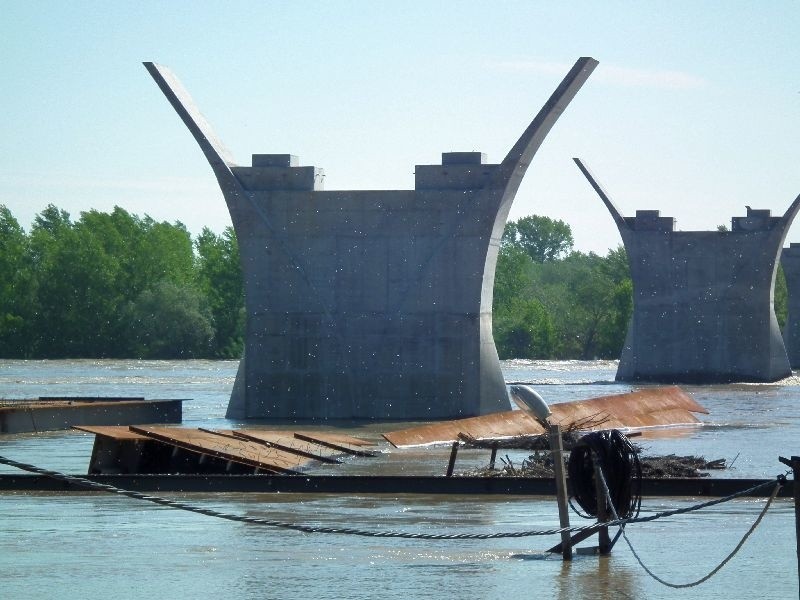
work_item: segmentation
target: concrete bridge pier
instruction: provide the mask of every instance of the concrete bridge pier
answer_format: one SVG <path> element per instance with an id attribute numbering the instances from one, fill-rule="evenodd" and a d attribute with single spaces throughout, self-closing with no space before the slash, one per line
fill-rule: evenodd
<path id="1" fill-rule="evenodd" d="M 792 373 L 774 310 L 774 285 L 780 251 L 789 228 L 800 206 L 800 195 L 782 217 L 773 217 L 769 210 L 747 209 L 746 217 L 732 217 L 731 231 L 675 231 L 675 220 L 654 210 L 638 210 L 635 217 L 623 217 L 583 163 L 576 157 L 575 162 L 598 194 L 615 221 L 627 252 L 634 289 L 634 308 L 616 377 L 619 381 L 649 381 L 683 383 L 709 383 L 743 381 L 764 382 L 776 381 Z"/>
<path id="2" fill-rule="evenodd" d="M 489 164 L 480 152 L 445 152 L 439 165 L 416 165 L 414 190 L 354 191 L 324 191 L 322 168 L 301 165 L 297 157 L 287 154 L 255 154 L 250 166 L 239 166 L 229 157 L 175 76 L 163 66 L 145 62 L 147 69 L 193 135 L 215 173 L 228 206 L 239 243 L 244 277 L 247 318 L 244 355 L 226 415 L 234 419 L 263 418 L 297 420 L 342 419 L 440 419 L 480 415 L 511 408 L 492 335 L 492 297 L 497 253 L 510 206 L 531 160 L 553 125 L 598 64 L 591 58 L 580 58 L 501 163 Z"/>

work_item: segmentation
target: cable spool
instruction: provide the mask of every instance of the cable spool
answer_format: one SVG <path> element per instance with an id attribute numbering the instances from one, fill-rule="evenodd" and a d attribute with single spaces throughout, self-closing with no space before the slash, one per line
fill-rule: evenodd
<path id="1" fill-rule="evenodd" d="M 571 485 L 572 497 L 586 514 L 596 516 L 598 512 L 594 470 L 595 460 L 598 461 L 608 488 L 611 500 L 620 518 L 634 518 L 638 516 L 641 503 L 641 467 L 636 450 L 626 436 L 617 430 L 605 430 L 590 433 L 582 437 L 571 451 L 568 466 L 568 475 Z"/>

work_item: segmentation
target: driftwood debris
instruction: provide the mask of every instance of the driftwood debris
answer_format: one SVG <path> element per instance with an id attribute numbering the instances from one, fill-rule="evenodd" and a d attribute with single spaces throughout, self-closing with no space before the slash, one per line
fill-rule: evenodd
<path id="1" fill-rule="evenodd" d="M 680 456 L 673 454 L 639 458 L 642 470 L 642 477 L 654 479 L 673 478 L 693 478 L 708 477 L 709 473 L 704 471 L 726 468 L 726 459 L 708 461 L 701 457 L 693 456 Z M 499 459 L 503 465 L 500 469 L 482 468 L 459 474 L 463 476 L 503 477 L 554 477 L 553 462 L 550 453 L 546 450 L 541 452 L 537 451 L 517 465 L 507 456 Z"/>
<path id="2" fill-rule="evenodd" d="M 528 450 L 549 450 L 548 434 L 527 434 L 504 437 L 488 437 L 478 438 L 466 432 L 460 432 L 457 439 L 464 443 L 467 448 L 507 449 Z M 570 424 L 562 430 L 563 445 L 565 450 L 571 449 L 585 431 L 600 428 L 607 418 L 604 414 L 596 414 L 579 420 Z"/>

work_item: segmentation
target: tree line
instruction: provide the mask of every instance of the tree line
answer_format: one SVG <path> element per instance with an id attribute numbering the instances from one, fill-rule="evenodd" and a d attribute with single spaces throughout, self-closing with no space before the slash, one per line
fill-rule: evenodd
<path id="1" fill-rule="evenodd" d="M 243 347 L 244 312 L 243 285 L 237 241 L 231 227 L 219 235 L 206 228 L 194 240 L 182 223 L 157 222 L 147 216 L 141 218 L 117 207 L 109 214 L 92 210 L 84 213 L 74 222 L 68 213 L 50 204 L 36 216 L 27 234 L 6 206 L 0 205 L 0 358 L 157 358 L 240 357 Z"/>
<path id="2" fill-rule="evenodd" d="M 245 318 L 243 283 L 236 237 L 230 226 L 219 236 L 206 227 L 194 240 L 183 224 L 162 222 L 133 215 L 118 206 L 110 213 L 87 211 L 75 222 L 68 213 L 50 204 L 36 216 L 27 234 L 6 207 L 0 204 L 0 358 L 238 358 L 242 355 Z M 626 254 L 622 245 L 603 256 L 575 251 L 570 226 L 561 221 L 534 215 L 507 223 L 498 258 L 494 291 L 493 324 L 495 342 L 501 358 L 569 359 L 619 358 L 633 306 L 633 290 Z M 786 318 L 786 285 L 780 270 L 775 292 L 776 313 L 781 326 Z"/>

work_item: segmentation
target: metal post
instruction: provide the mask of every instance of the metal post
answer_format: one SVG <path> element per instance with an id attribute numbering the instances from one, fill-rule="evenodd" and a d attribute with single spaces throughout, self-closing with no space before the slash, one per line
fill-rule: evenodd
<path id="1" fill-rule="evenodd" d="M 791 456 L 791 467 L 793 471 L 793 488 L 795 515 L 796 537 L 796 544 L 798 575 L 798 595 L 800 598 L 800 456 Z"/>
<path id="2" fill-rule="evenodd" d="M 447 477 L 451 477 L 453 475 L 455 463 L 459 446 L 459 442 L 457 441 L 453 443 L 450 457 L 446 475 Z"/>
<path id="3" fill-rule="evenodd" d="M 554 472 L 556 487 L 560 527 L 564 528 L 568 528 L 570 524 L 569 519 L 568 498 L 563 459 L 563 445 L 560 425 L 556 424 L 551 424 L 548 431 L 550 447 L 554 464 Z M 569 532 L 561 532 L 561 548 L 563 560 L 572 560 L 572 550 L 571 537 Z"/>
<path id="4" fill-rule="evenodd" d="M 795 512 L 796 543 L 796 547 L 798 574 L 798 595 L 800 598 L 800 456 L 792 456 L 790 460 L 783 457 L 779 457 L 779 461 L 784 464 L 791 467 L 793 472 L 793 482 L 792 480 Z"/>
<path id="5" fill-rule="evenodd" d="M 498 448 L 498 444 L 494 443 L 492 447 L 492 448 L 489 465 L 489 470 L 493 470 L 495 469 L 496 457 Z"/>
<path id="6" fill-rule="evenodd" d="M 598 522 L 603 523 L 608 521 L 608 514 L 607 499 L 604 486 L 601 480 L 602 475 L 602 467 L 598 458 L 595 453 L 592 453 L 594 471 L 595 489 L 597 504 L 597 518 Z M 598 533 L 598 549 L 600 554 L 606 554 L 610 553 L 611 547 L 611 543 L 608 531 L 608 527 L 604 526 L 599 528 Z"/>
<path id="7" fill-rule="evenodd" d="M 791 464 L 793 472 L 793 489 L 795 513 L 796 537 L 796 543 L 798 570 L 798 595 L 800 598 L 800 456 L 791 456 Z"/>

